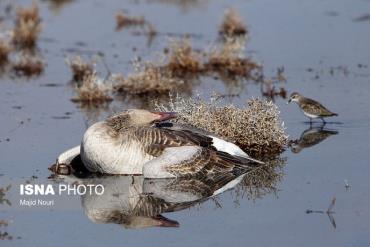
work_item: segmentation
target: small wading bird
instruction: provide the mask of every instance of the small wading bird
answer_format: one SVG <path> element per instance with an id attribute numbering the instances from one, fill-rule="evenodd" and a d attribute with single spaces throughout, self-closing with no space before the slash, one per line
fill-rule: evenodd
<path id="1" fill-rule="evenodd" d="M 57 164 L 68 163 L 74 157 L 80 154 L 81 160 L 89 171 L 107 174 L 141 174 L 149 178 L 160 178 L 179 177 L 193 175 L 209 175 L 230 172 L 240 174 L 262 162 L 251 158 L 236 145 L 212 135 L 203 134 L 198 131 L 193 131 L 183 128 L 172 129 L 167 127 L 161 127 L 158 123 L 177 117 L 175 112 L 152 112 L 145 110 L 134 109 L 136 110 L 127 110 L 105 120 L 94 124 L 85 131 L 81 145 L 67 151 L 58 157 Z"/>
<path id="2" fill-rule="evenodd" d="M 312 123 L 312 119 L 320 118 L 323 122 L 324 124 L 326 123 L 324 119 L 326 117 L 338 116 L 338 114 L 330 111 L 320 103 L 312 99 L 308 98 L 305 97 L 296 92 L 293 92 L 290 96 L 288 103 L 293 102 L 291 101 L 297 102 L 298 105 L 304 114 L 305 115 L 310 119 L 310 123 Z"/>

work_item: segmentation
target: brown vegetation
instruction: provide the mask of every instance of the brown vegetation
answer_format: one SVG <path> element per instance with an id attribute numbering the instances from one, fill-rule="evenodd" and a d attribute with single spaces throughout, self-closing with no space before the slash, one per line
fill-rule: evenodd
<path id="1" fill-rule="evenodd" d="M 126 15 L 123 11 L 119 11 L 116 15 L 116 29 L 119 30 L 127 26 L 144 26 L 147 22 L 144 17 L 135 17 Z"/>
<path id="2" fill-rule="evenodd" d="M 248 100 L 248 107 L 244 108 L 238 108 L 232 105 L 223 106 L 219 106 L 215 101 L 207 102 L 197 99 L 190 98 L 188 99 L 178 97 L 175 99 L 171 99 L 168 106 L 163 105 L 157 106 L 158 110 L 165 111 L 174 111 L 179 113 L 178 122 L 192 125 L 192 126 L 203 129 L 221 136 L 233 142 L 248 152 L 253 157 L 261 158 L 266 157 L 270 157 L 281 153 L 284 149 L 287 143 L 287 136 L 285 132 L 284 126 L 279 117 L 280 113 L 276 105 L 271 102 L 263 101 L 256 99 Z"/>
<path id="3" fill-rule="evenodd" d="M 11 51 L 11 47 L 6 41 L 2 40 L 0 40 L 0 65 L 2 65 L 8 62 L 8 56 Z"/>
<path id="4" fill-rule="evenodd" d="M 175 89 L 183 83 L 181 79 L 174 78 L 170 72 L 164 69 L 155 66 L 151 64 L 148 64 L 142 67 L 138 67 L 138 72 L 125 78 L 122 76 L 114 76 L 113 81 L 116 81 L 114 88 L 115 91 L 128 94 L 146 95 L 150 94 L 152 95 L 163 94 L 167 94 Z"/>
<path id="5" fill-rule="evenodd" d="M 18 57 L 17 61 L 12 64 L 12 68 L 16 75 L 23 76 L 32 77 L 30 76 L 40 75 L 44 70 L 45 65 L 40 57 L 31 53 L 26 52 L 22 52 Z"/>
<path id="6" fill-rule="evenodd" d="M 223 77 L 240 77 L 244 79 L 248 79 L 257 80 L 261 73 L 262 66 L 249 59 L 244 56 L 244 42 L 241 40 L 229 39 L 220 46 L 216 47 L 210 52 L 198 52 L 194 50 L 188 40 L 183 40 L 172 42 L 166 59 L 167 63 L 161 67 L 170 71 L 174 76 L 194 75 L 214 73 L 218 73 Z"/>
<path id="7" fill-rule="evenodd" d="M 144 28 L 145 30 L 143 34 L 148 36 L 148 42 L 151 42 L 151 40 L 157 33 L 156 29 L 153 24 L 141 16 L 139 17 L 129 16 L 126 14 L 121 10 L 116 15 L 116 30 L 118 31 L 124 28 L 124 27 L 137 26 Z"/>
<path id="8" fill-rule="evenodd" d="M 204 71 L 203 66 L 202 60 L 199 52 L 195 52 L 191 46 L 189 40 L 185 39 L 178 41 L 173 41 L 170 46 L 168 58 L 168 63 L 164 67 L 168 70 L 174 75 L 180 76 L 186 74 L 196 74 Z"/>
<path id="9" fill-rule="evenodd" d="M 14 30 L 13 31 L 13 43 L 17 46 L 21 48 L 34 48 L 36 44 L 39 35 L 41 31 L 41 20 L 39 14 L 39 9 L 35 1 L 29 8 L 19 8 L 17 11 Z"/>
<path id="10" fill-rule="evenodd" d="M 242 19 L 238 13 L 235 9 L 228 9 L 225 14 L 224 17 L 223 21 L 219 29 L 219 33 L 222 35 L 228 36 L 245 35 L 249 32 L 248 31 L 247 28 Z"/>
<path id="11" fill-rule="evenodd" d="M 102 103 L 109 102 L 113 100 L 109 95 L 109 90 L 110 88 L 106 85 L 105 85 L 103 80 L 102 79 L 98 77 L 96 73 L 92 73 L 94 74 L 86 75 L 84 76 L 80 86 L 77 86 L 76 91 L 77 89 L 77 96 L 71 99 L 74 102 L 78 102 L 86 104 Z"/>
<path id="12" fill-rule="evenodd" d="M 87 62 L 82 59 L 81 56 L 75 56 L 74 58 L 68 59 L 67 58 L 66 62 L 70 67 L 72 71 L 74 81 L 79 82 L 83 80 L 85 76 L 91 76 L 94 72 L 94 64 L 92 63 Z"/>
<path id="13" fill-rule="evenodd" d="M 257 80 L 258 77 L 262 70 L 262 66 L 256 63 L 250 59 L 245 57 L 243 53 L 244 51 L 244 43 L 240 40 L 234 40 L 230 39 L 223 43 L 222 46 L 210 52 L 208 62 L 204 65 L 208 71 L 217 72 L 222 76 L 229 77 L 241 77 L 247 79 Z"/>
<path id="14" fill-rule="evenodd" d="M 168 94 L 168 92 L 179 91 L 179 87 L 184 88 L 184 86 L 188 88 L 191 86 L 190 79 L 197 76 L 204 75 L 208 75 L 211 73 L 219 73 L 223 78 L 232 77 L 238 77 L 249 80 L 249 79 L 256 80 L 260 75 L 262 67 L 254 62 L 250 59 L 243 56 L 243 44 L 234 41 L 226 42 L 219 48 L 215 49 L 210 53 L 195 51 L 191 46 L 189 40 L 185 39 L 178 41 L 171 41 L 170 48 L 165 51 L 166 56 L 163 61 L 147 62 L 144 66 L 140 65 L 136 66 L 137 72 L 126 78 L 119 76 L 112 80 L 116 82 L 113 89 L 118 92 L 134 95 L 146 95 L 151 94 L 155 95 L 162 94 Z M 184 82 L 184 78 L 188 79 Z"/>

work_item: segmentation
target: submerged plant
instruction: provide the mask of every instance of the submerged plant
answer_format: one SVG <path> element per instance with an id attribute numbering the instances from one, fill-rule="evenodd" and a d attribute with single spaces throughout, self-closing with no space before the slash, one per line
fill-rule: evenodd
<path id="1" fill-rule="evenodd" d="M 265 157 L 272 157 L 280 153 L 284 150 L 287 143 L 287 136 L 285 133 L 284 125 L 281 121 L 279 115 L 280 113 L 276 105 L 271 102 L 254 99 L 248 101 L 248 106 L 244 108 L 239 108 L 233 105 L 219 106 L 216 101 L 206 102 L 200 99 L 194 99 L 192 98 L 186 99 L 177 96 L 174 100 L 172 97 L 168 106 L 162 105 L 157 106 L 158 110 L 165 111 L 173 111 L 178 112 L 179 116 L 176 121 L 180 123 L 190 124 L 195 127 L 203 129 L 227 139 L 233 142 L 245 150 L 254 157 L 262 158 Z"/>
<path id="2" fill-rule="evenodd" d="M 17 46 L 21 48 L 33 48 L 36 44 L 38 38 L 41 31 L 41 20 L 39 14 L 39 9 L 35 1 L 29 8 L 20 8 L 17 10 L 14 30 L 13 31 L 13 43 Z"/>
<path id="3" fill-rule="evenodd" d="M 110 87 L 103 83 L 105 81 L 98 77 L 96 73 L 94 73 L 89 75 L 84 76 L 80 86 L 77 86 L 76 91 L 77 89 L 77 96 L 71 99 L 74 102 L 79 102 L 87 104 L 96 103 L 102 103 L 109 102 L 113 100 L 111 96 L 110 98 L 109 91 Z"/>
<path id="4" fill-rule="evenodd" d="M 248 32 L 247 28 L 242 19 L 238 13 L 235 9 L 227 9 L 225 13 L 224 18 L 221 25 L 219 29 L 219 33 L 222 35 L 229 36 L 242 35 L 246 35 Z"/>

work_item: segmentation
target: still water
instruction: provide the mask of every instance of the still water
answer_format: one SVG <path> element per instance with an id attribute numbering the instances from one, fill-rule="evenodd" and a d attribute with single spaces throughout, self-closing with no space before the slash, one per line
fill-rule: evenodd
<path id="1" fill-rule="evenodd" d="M 139 246 L 317 246 L 370 246 L 370 240 L 370 155 L 368 142 L 370 138 L 370 52 L 370 21 L 360 17 L 370 13 L 370 2 L 366 0 L 284 1 L 265 0 L 189 1 L 144 0 L 136 1 L 68 1 L 62 6 L 47 0 L 40 2 L 43 29 L 38 46 L 47 66 L 43 75 L 32 79 L 12 78 L 4 73 L 0 79 L 0 186 L 13 185 L 9 192 L 10 207 L 4 200 L 0 207 L 0 219 L 11 220 L 9 226 L 0 229 L 13 236 L 13 240 L 0 240 L 1 246 L 89 246 L 112 245 Z M 266 76 L 273 76 L 282 65 L 288 82 L 279 84 L 290 93 L 296 91 L 319 101 L 338 114 L 337 118 L 330 119 L 323 130 L 315 124 L 312 129 L 296 105 L 286 105 L 286 99 L 276 98 L 289 138 L 298 142 L 280 156 L 286 160 L 279 171 L 281 175 L 274 185 L 274 189 L 266 189 L 255 195 L 242 185 L 218 195 L 213 199 L 198 201 L 200 192 L 187 194 L 187 200 L 171 204 L 175 209 L 160 211 L 164 218 L 154 219 L 175 227 L 152 227 L 136 230 L 126 226 L 132 221 L 125 221 L 126 225 L 98 218 L 88 209 L 101 203 L 90 198 L 72 197 L 73 205 L 53 210 L 21 210 L 16 208 L 13 194 L 18 193 L 16 184 L 32 179 L 42 184 L 50 174 L 46 167 L 52 164 L 59 153 L 78 144 L 87 125 L 125 108 L 147 106 L 147 102 L 116 100 L 106 108 L 95 110 L 82 108 L 70 101 L 74 94 L 73 87 L 69 84 L 71 73 L 64 58 L 78 53 L 88 57 L 101 52 L 110 70 L 126 74 L 133 71 L 131 64 L 132 58 L 152 59 L 167 46 L 169 39 L 187 33 L 191 34 L 193 46 L 200 49 L 210 47 L 217 41 L 217 28 L 227 7 L 236 7 L 249 27 L 250 36 L 245 53 L 263 65 Z M 158 34 L 151 42 L 144 35 L 135 35 L 132 30 L 115 31 L 115 14 L 120 8 L 133 15 L 142 15 L 156 26 Z M 152 189 L 142 204 L 149 205 L 151 192 L 162 197 L 173 194 L 175 190 L 161 194 L 165 184 L 149 185 L 140 177 L 133 181 L 126 177 L 119 179 L 113 177 L 101 180 L 111 188 L 125 189 L 140 197 L 145 188 Z M 229 93 L 235 91 L 217 79 L 204 77 L 193 89 L 194 94 L 199 93 L 206 99 L 214 92 Z M 225 100 L 242 107 L 251 96 L 261 96 L 259 84 L 250 83 L 238 92 L 241 96 Z M 129 206 L 136 205 L 135 196 L 118 202 Z M 324 213 L 335 196 L 336 202 L 330 215 Z M 20 4 L 30 5 L 31 1 L 15 1 Z M 4 9 L 8 1 L 1 1 L 0 8 Z M 307 210 L 324 212 L 306 214 Z M 184 198 L 183 194 L 177 193 L 178 197 Z M 101 73 L 107 73 L 102 66 Z M 206 196 L 213 193 L 207 190 Z"/>

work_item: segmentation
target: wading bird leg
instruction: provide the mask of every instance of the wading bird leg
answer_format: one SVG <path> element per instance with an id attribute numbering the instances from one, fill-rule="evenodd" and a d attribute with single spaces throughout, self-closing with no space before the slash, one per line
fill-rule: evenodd
<path id="1" fill-rule="evenodd" d="M 321 118 L 321 119 L 323 123 L 323 127 L 326 123 L 327 122 L 323 119 L 325 118 Z"/>

